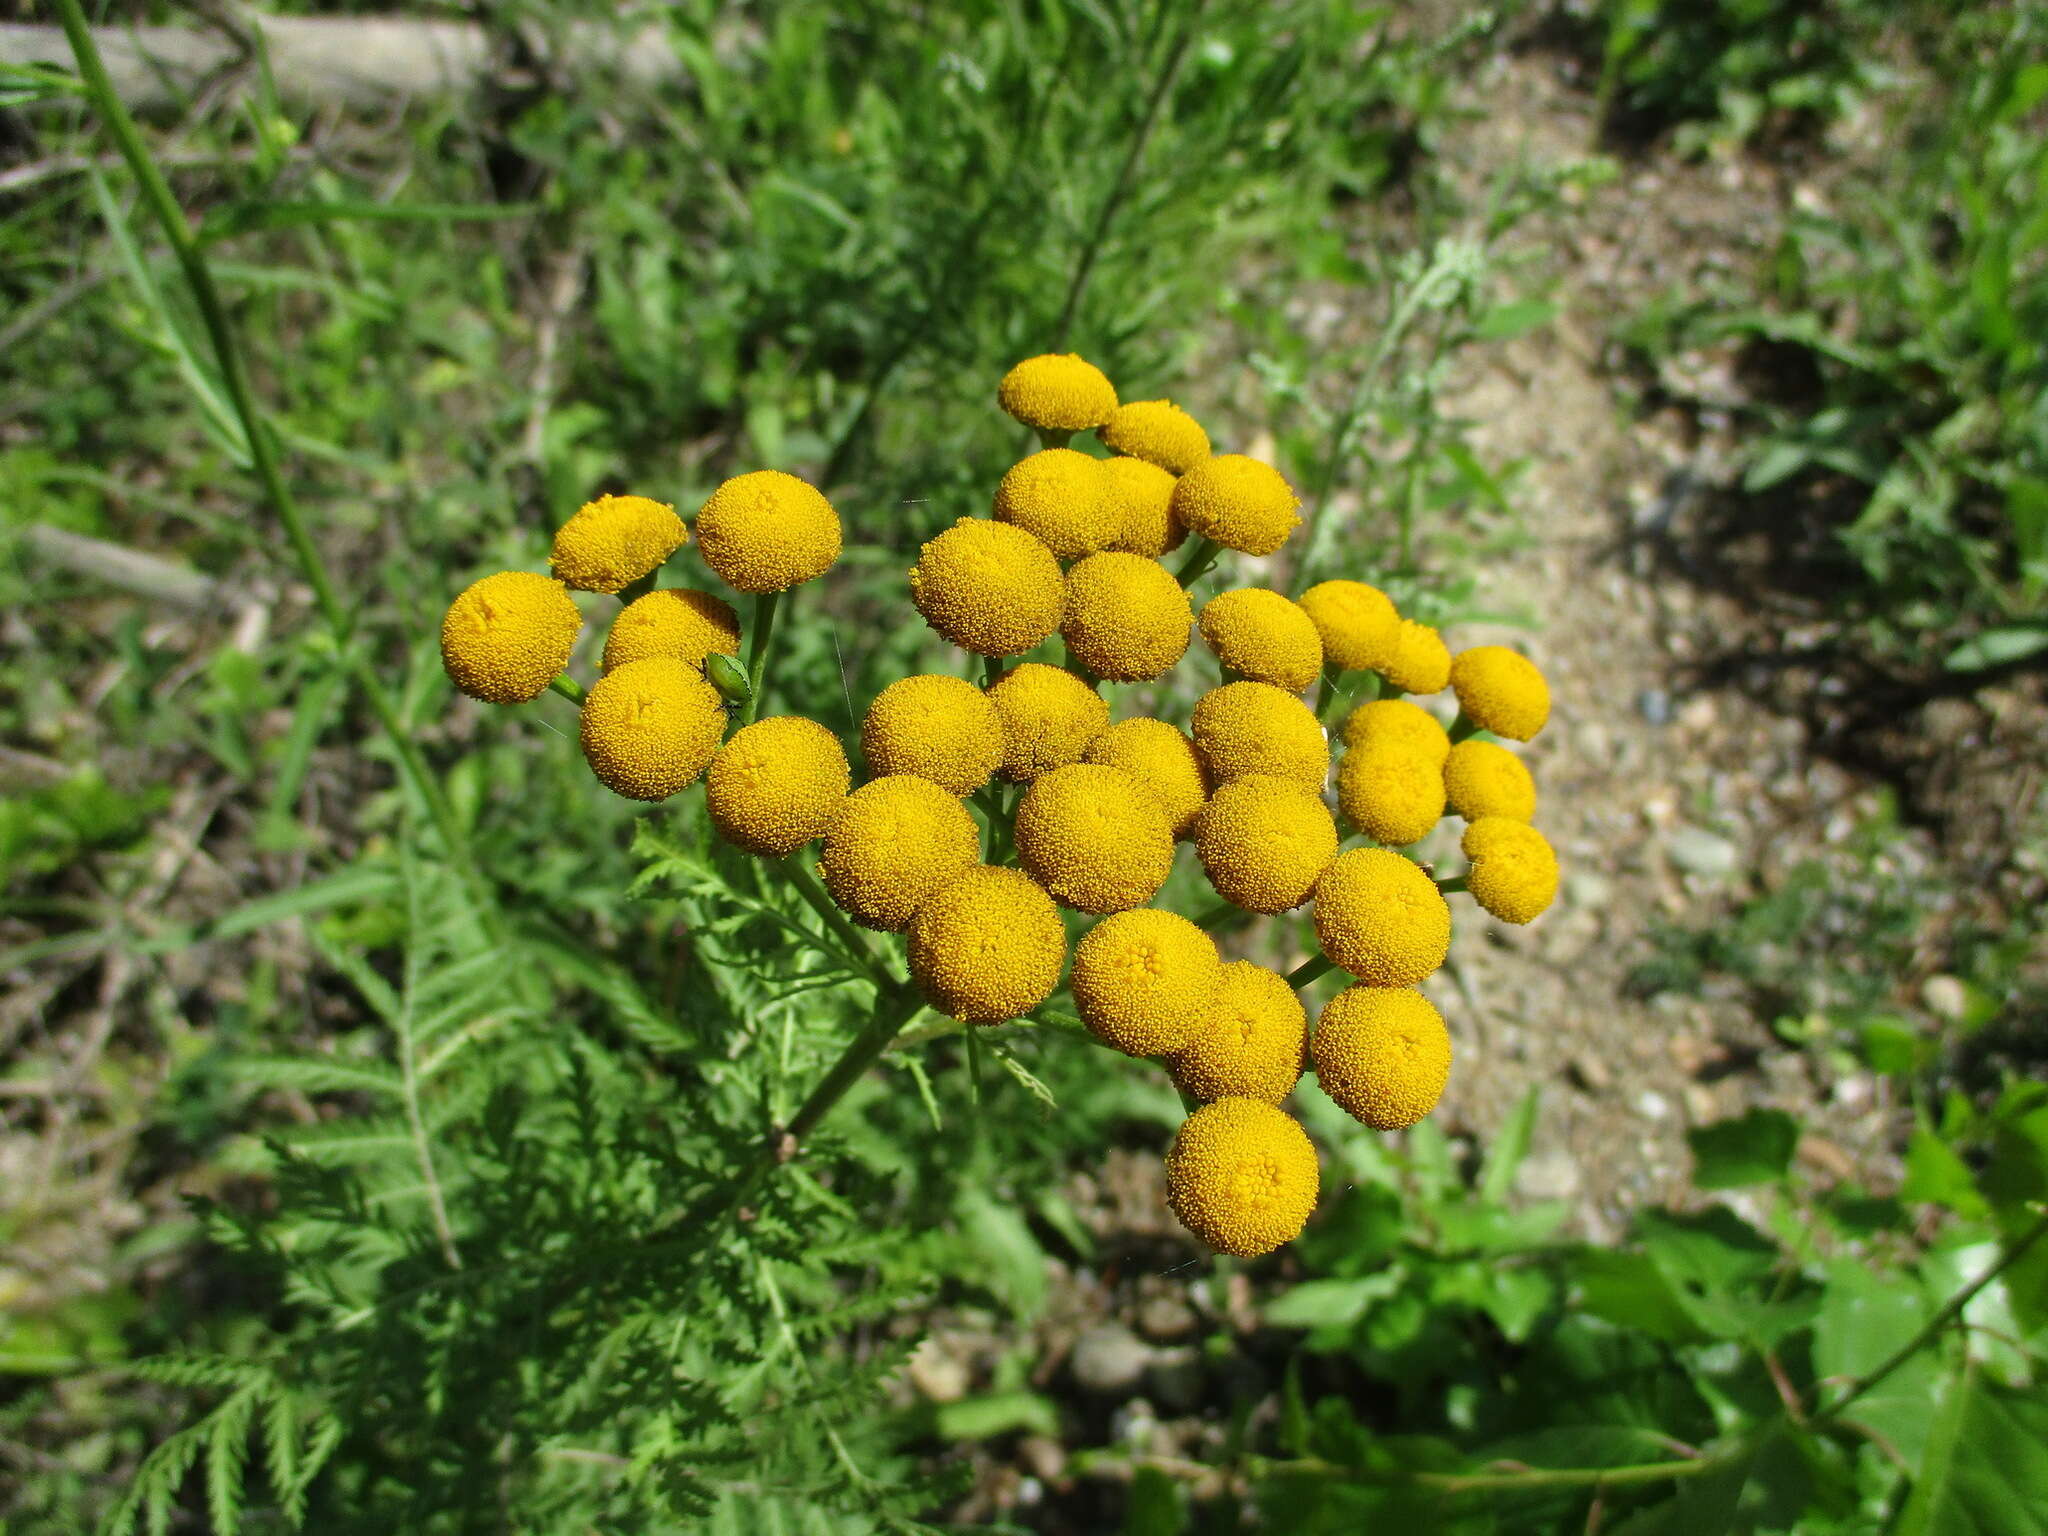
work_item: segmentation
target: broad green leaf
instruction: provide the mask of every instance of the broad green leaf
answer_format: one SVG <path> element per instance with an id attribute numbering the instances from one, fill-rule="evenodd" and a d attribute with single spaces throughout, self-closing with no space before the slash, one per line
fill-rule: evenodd
<path id="1" fill-rule="evenodd" d="M 1580 1287 L 1583 1310 L 1626 1329 L 1634 1329 L 1665 1342 L 1675 1344 L 1697 1343 L 1704 1335 L 1693 1314 L 1659 1266 L 1646 1254 L 1584 1248 L 1572 1256 L 1572 1272 Z"/>
<path id="2" fill-rule="evenodd" d="M 1962 1216 L 1974 1219 L 1988 1215 L 1989 1206 L 1977 1189 L 1971 1173 L 1960 1157 L 1925 1124 L 1916 1127 L 1910 1138 L 1905 1159 L 1906 1176 L 1898 1197 L 1906 1203 L 1926 1202 L 1940 1204 Z"/>
<path id="3" fill-rule="evenodd" d="M 1831 1264 L 1819 1312 L 1814 1321 L 1813 1366 L 1824 1402 L 1840 1397 L 1847 1383 L 1870 1372 L 1905 1344 L 1925 1322 L 1929 1309 L 1918 1287 L 1876 1275 L 1849 1259 Z M 1924 1448 L 1942 1375 L 1938 1356 L 1930 1349 L 1907 1361 L 1844 1411 L 1849 1420 L 1874 1430 L 1910 1460 L 1917 1460 Z"/>
<path id="4" fill-rule="evenodd" d="M 1479 1199 L 1491 1205 L 1505 1200 L 1512 1188 L 1517 1171 L 1528 1153 L 1541 1103 L 1541 1085 L 1532 1085 L 1503 1122 L 1488 1151 L 1478 1190 Z"/>
<path id="5" fill-rule="evenodd" d="M 1896 1536 L 2044 1536 L 2048 1531 L 2048 1387 L 2016 1393 L 1986 1385 L 1971 1372 L 1958 1381 L 1945 1410 L 1938 1415 L 1928 1439 L 1911 1497 L 1896 1527 Z"/>
<path id="6" fill-rule="evenodd" d="M 1952 650 L 1944 661 L 1950 671 L 1965 672 L 1989 669 L 2026 659 L 2048 649 L 2048 625 L 2015 625 L 1986 630 Z"/>
<path id="7" fill-rule="evenodd" d="M 1785 1175 L 1799 1138 L 1799 1122 L 1780 1110 L 1754 1109 L 1739 1118 L 1703 1125 L 1688 1132 L 1687 1138 L 1696 1160 L 1695 1185 L 1702 1189 L 1733 1188 L 1776 1181 Z"/>
<path id="8" fill-rule="evenodd" d="M 1262 1317 L 1269 1326 L 1297 1328 L 1346 1327 L 1363 1315 L 1371 1304 L 1393 1294 L 1401 1284 L 1400 1271 L 1386 1270 L 1365 1278 L 1311 1280 L 1295 1286 L 1265 1306 Z"/>

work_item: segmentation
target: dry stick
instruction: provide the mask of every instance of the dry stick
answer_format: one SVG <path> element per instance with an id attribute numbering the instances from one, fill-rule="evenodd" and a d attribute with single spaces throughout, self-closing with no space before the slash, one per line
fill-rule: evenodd
<path id="1" fill-rule="evenodd" d="M 286 532 L 302 575 L 311 587 L 325 623 L 364 696 L 392 742 L 402 775 L 424 802 L 444 844 L 447 856 L 481 898 L 485 891 L 465 838 L 446 798 L 412 742 L 396 705 L 366 661 L 353 650 L 354 618 L 341 601 L 304 518 L 284 480 L 273 439 L 255 403 L 235 334 L 203 253 L 171 189 L 150 154 L 131 115 L 114 90 L 78 0 L 54 0 L 88 96 L 135 177 L 152 214 L 170 244 L 200 312 L 229 400 L 243 429 L 257 478 Z"/>
<path id="2" fill-rule="evenodd" d="M 1138 132 L 1133 137 L 1115 182 L 1098 211 L 1097 218 L 1072 276 L 1061 314 L 1048 351 L 1058 353 L 1064 348 L 1070 329 L 1115 215 L 1128 193 L 1136 171 L 1158 123 L 1200 21 L 1203 7 L 1199 0 L 1189 11 L 1149 96 Z"/>

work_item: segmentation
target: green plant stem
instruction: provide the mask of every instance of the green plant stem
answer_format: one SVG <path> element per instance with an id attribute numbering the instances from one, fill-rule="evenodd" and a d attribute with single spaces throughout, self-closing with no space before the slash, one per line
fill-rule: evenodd
<path id="1" fill-rule="evenodd" d="M 770 592 L 756 595 L 748 647 L 747 668 L 750 692 L 743 714 L 743 724 L 753 724 L 761 710 L 778 618 L 785 594 L 781 592 Z"/>
<path id="2" fill-rule="evenodd" d="M 1290 988 L 1298 989 L 1320 978 L 1334 968 L 1334 963 L 1327 957 L 1319 954 L 1296 967 L 1286 978 Z"/>
<path id="3" fill-rule="evenodd" d="M 1037 427 L 1033 429 L 1041 449 L 1062 448 L 1068 446 L 1074 433 L 1070 430 Z"/>
<path id="4" fill-rule="evenodd" d="M 54 0 L 56 10 L 90 100 L 138 184 L 143 199 L 172 249 L 199 311 L 230 402 L 244 433 L 253 470 L 284 529 L 301 573 L 312 590 L 323 619 L 358 687 L 393 745 L 401 773 L 426 806 L 452 863 L 481 893 L 483 888 L 466 838 L 441 787 L 417 751 L 394 700 L 367 661 L 353 648 L 354 617 L 341 598 L 301 511 L 286 484 L 273 437 L 256 404 L 235 333 L 204 254 L 180 206 L 110 81 L 79 0 Z"/>
<path id="5" fill-rule="evenodd" d="M 1194 919 L 1196 926 L 1208 930 L 1235 917 L 1243 914 L 1243 910 L 1231 902 L 1221 902 L 1210 908 Z"/>
<path id="6" fill-rule="evenodd" d="M 1466 876 L 1462 875 L 1448 879 L 1435 882 L 1440 892 L 1445 895 L 1464 892 L 1468 889 Z"/>
<path id="7" fill-rule="evenodd" d="M 1985 1273 L 1959 1291 L 1905 1343 L 1868 1372 L 1852 1381 L 1840 1397 L 1815 1411 L 1809 1422 L 1816 1424 L 1837 1416 L 1903 1365 L 1957 1319 L 1974 1297 L 2022 1258 L 2038 1242 L 2048 1234 L 2048 1208 Z"/>
<path id="8" fill-rule="evenodd" d="M 1517 1470 L 1460 1474 L 1419 1472 L 1376 1475 L 1310 1458 L 1292 1461 L 1258 1461 L 1252 1469 L 1257 1476 L 1304 1472 L 1356 1481 L 1418 1486 L 1444 1495 L 1492 1491 L 1547 1488 L 1623 1487 L 1698 1477 L 1726 1466 L 1735 1456 L 1725 1453 L 1713 1456 L 1620 1466 Z"/>
<path id="9" fill-rule="evenodd" d="M 549 685 L 550 690 L 581 706 L 586 696 L 586 690 L 572 678 L 564 674 L 553 679 Z"/>
<path id="10" fill-rule="evenodd" d="M 1483 728 L 1470 719 L 1461 709 L 1447 730 L 1448 738 L 1454 745 L 1478 735 Z"/>
<path id="11" fill-rule="evenodd" d="M 1117 176 L 1100 207 L 1071 278 L 1048 351 L 1063 351 L 1094 269 L 1115 218 L 1134 181 L 1135 175 L 1159 122 L 1201 20 L 1203 0 L 1187 8 L 1182 27 L 1174 39 L 1149 94 L 1138 130 L 1132 137 Z"/>
<path id="12" fill-rule="evenodd" d="M 999 657 L 983 657 L 983 681 L 982 685 L 984 689 L 992 688 L 1006 675 L 1008 668 L 1006 661 Z"/>
<path id="13" fill-rule="evenodd" d="M 1190 587 L 1210 570 L 1221 555 L 1223 547 L 1215 541 L 1206 537 L 1201 537 L 1176 573 L 1176 579 L 1183 588 Z"/>
<path id="14" fill-rule="evenodd" d="M 807 847 L 779 861 L 780 867 L 792 886 L 854 958 L 860 962 L 868 977 L 881 992 L 887 992 L 900 984 L 885 964 L 876 955 L 863 931 L 853 924 L 830 898 L 811 866 L 811 853 Z"/>

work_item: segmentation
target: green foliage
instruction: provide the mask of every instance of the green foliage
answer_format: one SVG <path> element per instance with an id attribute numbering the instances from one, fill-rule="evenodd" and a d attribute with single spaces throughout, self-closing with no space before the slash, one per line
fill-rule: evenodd
<path id="1" fill-rule="evenodd" d="M 1632 334 L 1646 348 L 1733 346 L 1759 382 L 1749 413 L 1756 430 L 1740 492 L 1759 516 L 1806 536 L 1780 538 L 1790 548 L 1833 544 L 1837 553 L 1764 578 L 1832 588 L 1878 646 L 1909 661 L 1971 672 L 2011 665 L 2048 649 L 2048 350 L 2048 262 L 2040 189 L 2048 164 L 2042 105 L 2048 98 L 2048 67 L 2040 63 L 2048 11 L 2028 4 L 1969 9 L 1930 61 L 1938 79 L 1891 102 L 1887 136 L 1901 151 L 1846 175 L 1820 205 L 1793 211 L 1760 276 L 1761 303 L 1736 295 L 1643 318 Z"/>
<path id="2" fill-rule="evenodd" d="M 1820 5 L 1791 0 L 1601 0 L 1596 12 L 1600 57 L 1599 96 L 1605 119 L 1625 133 L 1646 138 L 1674 128 L 1681 153 L 1716 141 L 1741 143 L 1775 126 L 1828 121 L 1846 114 L 1883 74 L 1872 56 L 1888 25 L 1895 25 L 1916 10 L 1873 0 L 1828 0 Z"/>

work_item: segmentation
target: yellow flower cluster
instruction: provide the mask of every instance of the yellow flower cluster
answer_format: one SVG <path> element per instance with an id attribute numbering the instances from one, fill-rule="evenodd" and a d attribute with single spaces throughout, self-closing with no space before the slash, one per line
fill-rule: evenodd
<path id="1" fill-rule="evenodd" d="M 690 587 L 649 590 L 660 566 L 692 536 L 670 506 L 635 496 L 604 496 L 577 511 L 554 540 L 553 578 L 514 570 L 483 578 L 455 599 L 442 629 L 447 672 L 466 694 L 500 704 L 581 691 L 563 676 L 583 626 L 571 589 L 624 595 L 580 716 L 583 751 L 597 778 L 623 796 L 657 801 L 704 777 L 707 811 L 717 835 L 749 855 L 796 859 L 814 905 L 903 940 L 909 977 L 930 1006 L 968 1025 L 995 1025 L 1033 1012 L 1059 988 L 1068 953 L 1066 910 L 1096 918 L 1075 944 L 1068 986 L 1083 1025 L 1104 1046 L 1161 1061 L 1195 1108 L 1165 1156 L 1170 1207 L 1194 1235 L 1222 1252 L 1254 1258 L 1298 1236 L 1318 1197 L 1317 1152 L 1283 1106 L 1310 1066 L 1323 1093 L 1368 1127 L 1402 1130 L 1430 1113 L 1446 1087 L 1453 1049 L 1443 1018 L 1417 988 L 1446 961 L 1457 889 L 1505 922 L 1529 922 L 1555 899 L 1558 861 L 1533 825 L 1537 791 L 1524 761 L 1491 737 L 1527 742 L 1549 718 L 1549 688 L 1534 664 L 1501 645 L 1451 654 L 1442 637 L 1372 585 L 1344 578 L 1312 584 L 1296 598 L 1262 585 L 1222 590 L 1196 610 L 1184 585 L 1225 549 L 1260 558 L 1278 552 L 1301 521 L 1299 497 L 1272 465 L 1213 448 L 1199 422 L 1166 399 L 1121 403 L 1109 378 L 1073 354 L 1026 358 L 1002 379 L 997 398 L 1042 443 L 1000 477 L 990 518 L 961 518 L 925 542 L 908 574 L 909 598 L 936 636 L 985 661 L 985 686 L 942 671 L 898 678 L 872 698 L 858 732 L 867 782 L 855 789 L 847 750 L 828 728 L 798 715 L 758 720 L 725 737 L 735 702 L 752 718 L 766 674 L 740 671 L 741 621 L 723 597 Z M 749 664 L 758 668 L 779 594 L 828 570 L 843 544 L 839 517 L 822 493 L 791 474 L 761 470 L 726 481 L 699 508 L 694 540 L 708 570 L 760 604 Z M 1291 976 L 1221 954 L 1203 923 L 1150 905 L 1166 885 L 1183 839 L 1224 908 L 1270 916 L 1309 907 L 1319 955 Z M 1136 713 L 1113 723 L 1104 685 L 1156 683 L 1184 658 L 1193 630 L 1224 673 L 1179 724 Z M 1431 836 L 1448 811 L 1465 819 L 1463 876 L 1442 881 L 1403 850 Z M 1367 674 L 1365 696 L 1343 721 L 1335 776 L 1324 705 L 1349 689 L 1344 674 Z M 1352 978 L 1311 1023 L 1295 984 L 1335 966 Z M 1451 726 L 1411 698 L 1449 689 L 1460 711 Z M 1199 541 L 1179 576 L 1160 561 L 1192 536 Z M 1369 845 L 1344 849 L 1330 800 Z M 1092 430 L 1111 458 L 1066 445 Z M 1023 660 L 1056 635 L 1063 657 Z"/>

